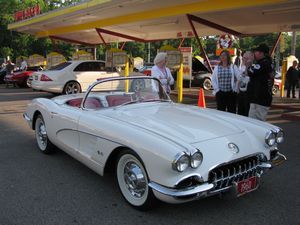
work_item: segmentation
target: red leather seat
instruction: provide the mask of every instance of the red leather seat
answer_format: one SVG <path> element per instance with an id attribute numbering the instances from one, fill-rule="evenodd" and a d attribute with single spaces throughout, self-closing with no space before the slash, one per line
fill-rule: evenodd
<path id="1" fill-rule="evenodd" d="M 75 99 L 70 100 L 66 103 L 69 105 L 74 107 L 78 107 L 78 109 L 81 105 L 81 101 L 82 103 L 83 98 L 77 98 Z"/>
<path id="2" fill-rule="evenodd" d="M 124 103 L 132 101 L 131 100 L 131 96 L 115 95 L 108 95 L 110 96 L 106 96 L 106 97 L 109 107 L 116 106 L 120 105 Z"/>
<path id="3" fill-rule="evenodd" d="M 88 97 L 85 102 L 84 107 L 88 109 L 94 109 L 101 108 L 102 106 L 101 101 L 96 98 L 92 97 Z M 82 103 L 83 98 L 75 98 L 77 99 L 72 99 L 67 102 L 67 104 L 73 107 L 78 107 L 78 109 L 81 105 L 81 101 Z"/>
<path id="4" fill-rule="evenodd" d="M 88 97 L 85 102 L 84 105 L 85 108 L 90 109 L 97 109 L 102 107 L 102 105 L 99 99 L 91 97 Z"/>

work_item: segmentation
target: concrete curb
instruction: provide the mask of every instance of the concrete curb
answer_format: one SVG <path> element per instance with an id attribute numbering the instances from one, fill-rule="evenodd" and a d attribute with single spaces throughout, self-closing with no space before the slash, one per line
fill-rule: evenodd
<path id="1" fill-rule="evenodd" d="M 283 113 L 281 116 L 281 118 L 295 121 L 300 121 L 300 111 L 297 111 L 293 112 Z"/>

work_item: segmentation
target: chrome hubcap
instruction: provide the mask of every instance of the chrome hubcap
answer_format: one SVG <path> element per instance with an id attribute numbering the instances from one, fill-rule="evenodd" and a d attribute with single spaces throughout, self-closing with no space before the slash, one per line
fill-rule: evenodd
<path id="1" fill-rule="evenodd" d="M 43 123 L 40 123 L 38 130 L 38 137 L 40 141 L 40 143 L 44 146 L 46 146 L 47 142 L 47 136 L 46 129 Z"/>
<path id="2" fill-rule="evenodd" d="M 207 90 L 210 90 L 211 88 L 211 82 L 209 81 L 205 81 L 203 86 L 205 86 L 203 87 Z"/>
<path id="3" fill-rule="evenodd" d="M 135 84 L 134 91 L 137 91 L 135 92 L 142 90 L 144 87 L 143 81 L 139 80 L 136 80 Z"/>
<path id="4" fill-rule="evenodd" d="M 26 83 L 27 86 L 30 87 L 31 87 L 31 82 L 32 82 L 30 78 L 31 77 L 27 78 Z"/>
<path id="5" fill-rule="evenodd" d="M 124 180 L 127 187 L 127 188 L 132 195 L 136 197 L 141 198 L 144 194 L 146 190 L 146 180 L 142 170 L 136 163 L 132 162 L 128 162 L 125 167 L 124 170 Z"/>
<path id="6" fill-rule="evenodd" d="M 79 89 L 77 84 L 75 83 L 70 83 L 66 88 L 66 94 L 74 94 L 79 92 Z"/>

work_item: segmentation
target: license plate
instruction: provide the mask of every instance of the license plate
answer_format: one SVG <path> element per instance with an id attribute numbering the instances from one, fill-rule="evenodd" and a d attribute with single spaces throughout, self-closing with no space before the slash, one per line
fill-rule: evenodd
<path id="1" fill-rule="evenodd" d="M 238 182 L 237 185 L 238 196 L 240 196 L 247 193 L 252 191 L 256 189 L 257 185 L 257 177 L 254 176 L 254 177 L 249 178 Z"/>

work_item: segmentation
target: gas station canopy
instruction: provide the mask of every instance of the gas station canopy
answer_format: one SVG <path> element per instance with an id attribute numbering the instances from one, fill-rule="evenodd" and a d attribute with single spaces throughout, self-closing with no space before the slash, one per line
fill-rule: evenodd
<path id="1" fill-rule="evenodd" d="M 164 39 L 172 39 L 190 37 L 194 36 L 191 24 L 192 22 L 199 36 L 217 35 L 226 33 L 233 34 L 237 36 L 254 35 L 275 32 L 286 32 L 300 29 L 300 0 L 197 0 L 91 0 L 85 2 L 38 15 L 32 18 L 13 23 L 9 25 L 9 29 L 24 33 L 32 34 L 38 37 L 49 37 L 60 40 L 68 41 L 80 44 L 93 45 L 104 44 L 114 42 L 134 41 L 145 42 Z"/>

